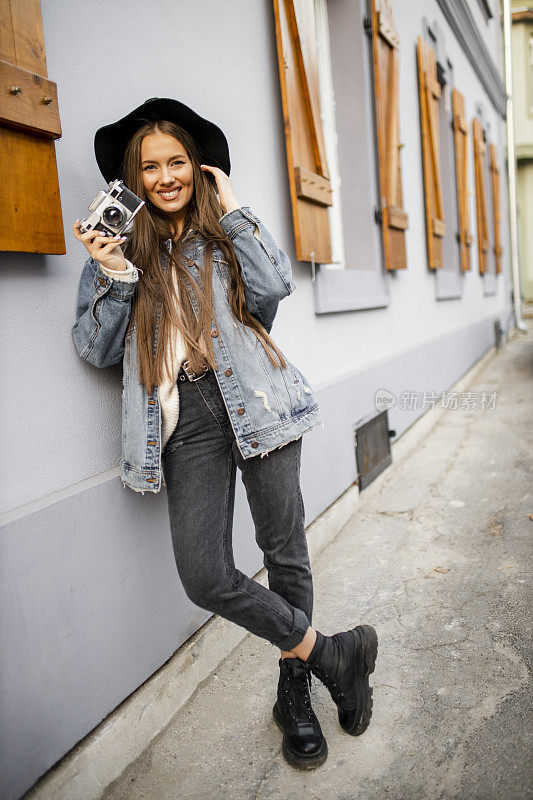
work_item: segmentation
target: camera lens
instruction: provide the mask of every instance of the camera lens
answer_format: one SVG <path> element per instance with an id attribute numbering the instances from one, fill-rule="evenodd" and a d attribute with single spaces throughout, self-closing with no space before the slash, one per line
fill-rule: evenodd
<path id="1" fill-rule="evenodd" d="M 115 206 L 111 205 L 104 209 L 102 214 L 102 218 L 105 223 L 112 227 L 116 227 L 122 223 L 124 219 L 124 214 L 122 210 Z"/>

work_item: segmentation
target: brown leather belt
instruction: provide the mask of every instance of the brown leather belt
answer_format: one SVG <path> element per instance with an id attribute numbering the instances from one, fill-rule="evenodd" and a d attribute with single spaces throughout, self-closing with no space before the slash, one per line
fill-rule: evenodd
<path id="1" fill-rule="evenodd" d="M 194 373 L 190 368 L 188 360 L 183 360 L 179 373 L 179 378 L 184 381 L 187 377 L 189 381 L 196 381 L 203 377 L 209 369 L 209 365 L 206 365 L 204 369 L 199 373 Z"/>

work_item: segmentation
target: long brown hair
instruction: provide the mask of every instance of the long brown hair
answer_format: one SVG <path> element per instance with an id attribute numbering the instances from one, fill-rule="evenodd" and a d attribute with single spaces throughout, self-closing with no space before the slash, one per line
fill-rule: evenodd
<path id="1" fill-rule="evenodd" d="M 131 316 L 128 329 L 135 320 L 140 381 L 149 393 L 163 381 L 165 371 L 170 376 L 170 365 L 166 357 L 167 343 L 175 325 L 182 335 L 191 369 L 197 373 L 208 363 L 213 369 L 217 367 L 211 336 L 211 321 L 215 318 L 212 297 L 213 248 L 215 244 L 221 249 L 229 267 L 228 298 L 232 314 L 236 320 L 253 330 L 272 364 L 285 369 L 286 361 L 264 327 L 249 311 L 246 304 L 241 269 L 229 238 L 219 222 L 223 212 L 217 198 L 214 177 L 200 169 L 201 157 L 195 141 L 188 132 L 172 121 L 148 121 L 133 134 L 127 146 L 122 167 L 122 181 L 146 203 L 134 218 L 130 237 L 124 246 L 125 256 L 142 271 L 133 296 Z M 193 168 L 193 193 L 187 208 L 181 235 L 175 240 L 170 216 L 152 204 L 145 193 L 141 169 L 141 144 L 144 136 L 157 131 L 174 136 L 186 151 Z M 191 230 L 206 240 L 203 262 L 199 266 L 199 285 L 185 265 L 187 261 L 182 249 L 184 238 Z M 173 242 L 166 272 L 161 266 L 162 244 L 170 238 Z M 159 311 L 160 317 L 155 355 L 152 349 Z M 197 316 L 191 301 L 192 291 L 199 307 Z M 176 296 L 173 274 L 179 291 Z"/>

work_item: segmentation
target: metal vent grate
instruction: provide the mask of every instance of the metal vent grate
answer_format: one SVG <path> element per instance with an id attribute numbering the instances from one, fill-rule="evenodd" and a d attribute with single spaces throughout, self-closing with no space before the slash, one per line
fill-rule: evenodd
<path id="1" fill-rule="evenodd" d="M 355 428 L 354 434 L 359 488 L 363 490 L 384 470 L 392 463 L 390 444 L 390 437 L 395 435 L 395 431 L 389 431 L 388 418 L 388 411 L 384 410 L 375 416 L 360 422 Z"/>
<path id="2" fill-rule="evenodd" d="M 501 349 L 503 337 L 503 331 L 500 319 L 496 319 L 494 322 L 494 326 L 495 344 L 497 350 Z"/>

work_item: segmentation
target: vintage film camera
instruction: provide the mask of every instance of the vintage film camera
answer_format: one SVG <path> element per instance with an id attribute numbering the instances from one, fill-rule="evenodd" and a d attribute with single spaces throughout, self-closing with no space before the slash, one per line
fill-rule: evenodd
<path id="1" fill-rule="evenodd" d="M 89 209 L 92 213 L 77 226 L 82 234 L 90 230 L 97 230 L 107 236 L 114 236 L 122 234 L 131 227 L 133 218 L 145 203 L 126 187 L 121 180 L 117 180 L 109 182 L 107 191 L 100 191 L 90 204 Z"/>

